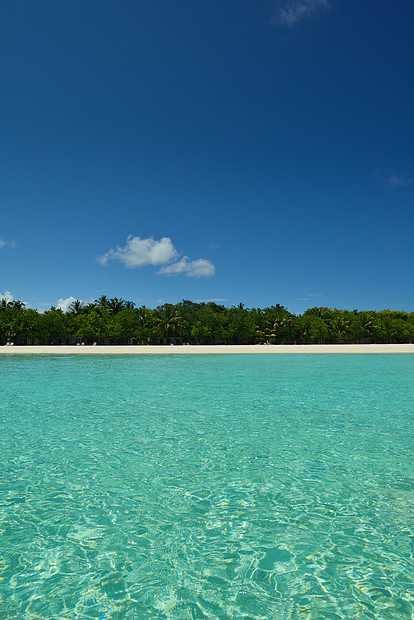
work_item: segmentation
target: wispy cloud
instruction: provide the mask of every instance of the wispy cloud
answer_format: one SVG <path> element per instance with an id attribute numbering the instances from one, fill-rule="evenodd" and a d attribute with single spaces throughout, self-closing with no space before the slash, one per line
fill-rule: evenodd
<path id="1" fill-rule="evenodd" d="M 323 293 L 313 293 L 309 294 L 305 294 L 307 295 L 301 298 L 296 298 L 297 301 L 310 301 L 316 297 L 324 296 L 323 295 Z"/>
<path id="2" fill-rule="evenodd" d="M 0 239 L 0 249 L 7 246 L 12 247 L 16 246 L 14 242 L 7 241 L 3 239 Z"/>
<path id="3" fill-rule="evenodd" d="M 214 275 L 215 271 L 215 266 L 209 261 L 202 258 L 195 260 L 190 260 L 188 256 L 184 256 L 181 258 L 170 237 L 164 237 L 159 240 L 152 238 L 142 238 L 139 236 L 128 235 L 125 247 L 117 246 L 116 249 L 111 249 L 97 259 L 100 264 L 105 265 L 111 260 L 117 260 L 124 264 L 127 268 L 135 268 L 149 265 L 156 266 L 163 265 L 156 274 L 165 275 L 185 275 L 189 277 L 205 277 Z"/>
<path id="4" fill-rule="evenodd" d="M 291 26 L 293 26 L 300 21 L 320 12 L 328 10 L 330 7 L 330 0 L 288 0 L 276 11 L 275 18 L 277 22 Z"/>
<path id="5" fill-rule="evenodd" d="M 386 170 L 385 181 L 390 187 L 398 188 L 406 186 L 414 183 L 414 176 L 409 177 L 404 174 L 399 174 L 394 170 Z"/>
<path id="6" fill-rule="evenodd" d="M 207 303 L 211 302 L 218 303 L 227 301 L 227 299 L 225 298 L 212 298 L 208 299 L 196 299 L 195 302 L 198 303 Z"/>
<path id="7" fill-rule="evenodd" d="M 215 267 L 211 261 L 204 259 L 199 259 L 191 261 L 187 256 L 183 256 L 179 261 L 161 268 L 156 274 L 173 276 L 183 274 L 189 277 L 209 277 L 214 275 L 215 271 Z"/>

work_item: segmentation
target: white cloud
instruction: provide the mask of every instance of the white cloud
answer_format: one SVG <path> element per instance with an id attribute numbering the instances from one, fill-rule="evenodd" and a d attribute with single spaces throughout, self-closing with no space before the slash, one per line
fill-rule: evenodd
<path id="1" fill-rule="evenodd" d="M 6 299 L 7 303 L 8 303 L 14 300 L 14 296 L 12 295 L 10 291 L 6 290 L 3 294 L 0 294 L 0 299 Z"/>
<path id="2" fill-rule="evenodd" d="M 17 301 L 14 296 L 10 291 L 6 290 L 2 295 L 0 292 L 0 299 L 5 299 L 7 303 L 14 302 L 12 301 Z M 20 300 L 18 301 L 22 301 L 22 302 L 26 308 L 29 308 L 30 307 L 30 303 Z"/>
<path id="3" fill-rule="evenodd" d="M 385 179 L 386 183 L 392 187 L 397 188 L 403 187 L 414 183 L 414 177 L 408 177 L 404 174 L 399 174 L 393 170 L 388 170 L 387 175 Z"/>
<path id="4" fill-rule="evenodd" d="M 140 267 L 148 265 L 163 265 L 156 274 L 161 275 L 185 275 L 189 277 L 206 277 L 213 276 L 215 272 L 215 267 L 211 261 L 202 258 L 195 260 L 190 260 L 188 256 L 179 257 L 179 254 L 172 241 L 169 237 L 164 237 L 159 240 L 152 238 L 148 238 L 142 239 L 142 237 L 129 235 L 125 247 L 117 246 L 116 250 L 112 249 L 97 259 L 100 264 L 104 265 L 110 260 L 119 260 L 127 267 L 131 268 Z"/>
<path id="5" fill-rule="evenodd" d="M 224 302 L 228 299 L 224 298 L 212 298 L 208 299 L 196 299 L 195 302 L 198 303 L 207 303 L 212 302 L 217 303 Z"/>
<path id="6" fill-rule="evenodd" d="M 313 293 L 309 294 L 306 294 L 306 296 L 301 298 L 296 298 L 296 300 L 301 301 L 308 301 L 312 300 L 312 298 L 323 296 L 323 293 Z"/>
<path id="7" fill-rule="evenodd" d="M 50 308 L 52 304 L 49 303 L 49 302 L 46 302 L 42 303 L 38 303 L 36 307 L 37 312 L 40 314 L 44 314 L 46 311 L 46 310 Z"/>
<path id="8" fill-rule="evenodd" d="M 330 7 L 330 0 L 288 0 L 283 7 L 279 9 L 276 15 L 277 20 L 282 23 L 291 26 L 317 12 L 329 9 Z"/>
<path id="9" fill-rule="evenodd" d="M 0 248 L 2 248 L 6 246 L 14 247 L 16 243 L 8 241 L 1 239 L 0 240 Z"/>
<path id="10" fill-rule="evenodd" d="M 215 267 L 209 260 L 201 259 L 191 261 L 187 256 L 183 256 L 179 261 L 161 268 L 157 273 L 161 275 L 175 275 L 184 274 L 189 277 L 206 277 L 213 276 L 215 272 Z"/>
<path id="11" fill-rule="evenodd" d="M 111 249 L 105 254 L 97 258 L 99 263 L 105 264 L 110 260 L 119 260 L 127 267 L 131 268 L 149 265 L 159 265 L 168 263 L 179 256 L 170 238 L 164 237 L 158 241 L 152 238 L 142 239 L 138 236 L 129 235 L 125 247 L 118 246 L 115 250 Z"/>
<path id="12" fill-rule="evenodd" d="M 72 303 L 76 301 L 76 300 L 77 299 L 72 296 L 69 297 L 65 299 L 61 298 L 60 298 L 57 305 L 57 308 L 62 310 L 63 312 L 67 312 L 69 307 Z M 82 302 L 83 304 L 83 300 L 79 300 Z"/>

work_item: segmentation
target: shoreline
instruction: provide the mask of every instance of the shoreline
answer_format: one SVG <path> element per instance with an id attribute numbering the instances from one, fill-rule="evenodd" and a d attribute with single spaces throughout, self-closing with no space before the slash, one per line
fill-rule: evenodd
<path id="1" fill-rule="evenodd" d="M 307 345 L 118 345 L 77 345 L 60 345 L 14 346 L 6 345 L 0 346 L 0 355 L 79 355 L 169 355 L 238 354 L 414 354 L 414 343 L 409 344 L 345 344 Z"/>

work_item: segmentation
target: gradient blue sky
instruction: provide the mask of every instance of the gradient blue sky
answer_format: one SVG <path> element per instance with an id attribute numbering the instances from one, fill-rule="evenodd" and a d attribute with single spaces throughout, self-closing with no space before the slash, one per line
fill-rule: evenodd
<path id="1" fill-rule="evenodd" d="M 165 301 L 218 299 L 227 306 L 243 302 L 250 308 L 281 303 L 297 314 L 314 305 L 346 308 L 414 310 L 413 262 L 414 134 L 414 2 L 381 0 L 174 0 L 114 0 L 59 2 L 55 0 L 14 0 L 0 5 L 1 160 L 0 173 L 0 290 L 41 309 L 72 297 L 89 301 L 103 293 L 154 306 Z"/>

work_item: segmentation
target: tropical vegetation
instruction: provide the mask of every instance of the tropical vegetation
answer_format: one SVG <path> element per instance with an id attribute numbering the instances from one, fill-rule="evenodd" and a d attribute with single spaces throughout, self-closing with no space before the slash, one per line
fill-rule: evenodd
<path id="1" fill-rule="evenodd" d="M 137 308 L 133 302 L 101 295 L 94 303 L 85 304 L 79 300 L 73 301 L 66 312 L 54 307 L 43 313 L 25 306 L 21 301 L 0 300 L 0 344 L 96 344 L 254 344 L 261 343 L 284 344 L 365 343 L 405 343 L 414 342 L 414 313 L 387 310 L 377 311 L 361 311 L 322 307 L 310 308 L 300 315 L 293 314 L 285 307 L 278 304 L 265 308 L 247 308 L 241 303 L 237 306 L 228 307 L 212 302 L 195 303 L 186 299 L 177 304 L 163 304 L 154 309 L 143 306 Z"/>

